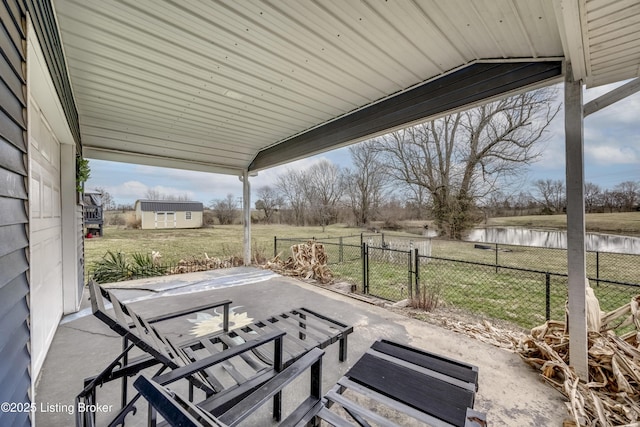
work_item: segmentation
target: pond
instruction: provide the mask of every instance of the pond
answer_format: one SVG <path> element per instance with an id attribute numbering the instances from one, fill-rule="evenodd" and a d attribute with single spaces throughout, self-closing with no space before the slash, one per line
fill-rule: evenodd
<path id="1" fill-rule="evenodd" d="M 466 240 L 474 242 L 480 242 L 506 244 L 541 247 L 567 249 L 567 231 L 530 229 L 518 227 L 490 227 L 488 228 L 479 228 L 472 230 Z M 588 251 L 613 252 L 617 253 L 640 254 L 640 238 L 638 237 L 593 233 L 586 233 L 586 246 Z"/>

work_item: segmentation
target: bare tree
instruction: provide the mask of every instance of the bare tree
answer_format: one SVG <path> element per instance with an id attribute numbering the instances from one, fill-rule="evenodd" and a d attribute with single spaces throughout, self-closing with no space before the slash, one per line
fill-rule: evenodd
<path id="1" fill-rule="evenodd" d="M 585 208 L 586 212 L 589 213 L 596 212 L 602 202 L 602 191 L 600 187 L 596 184 L 589 182 L 585 182 L 584 192 Z"/>
<path id="2" fill-rule="evenodd" d="M 337 221 L 338 204 L 344 192 L 344 179 L 343 174 L 339 167 L 327 160 L 323 160 L 312 165 L 304 174 L 304 192 L 312 216 L 322 227 L 323 233 L 327 224 Z"/>
<path id="3" fill-rule="evenodd" d="M 289 169 L 284 174 L 277 177 L 276 187 L 292 211 L 295 225 L 302 226 L 305 222 L 306 201 L 305 188 L 305 177 L 303 172 Z"/>
<path id="4" fill-rule="evenodd" d="M 154 189 L 147 189 L 145 193 L 145 199 L 150 200 L 155 200 L 178 201 L 189 201 L 190 197 L 186 194 L 181 194 L 177 195 L 173 194 L 167 194 L 163 193 L 158 190 Z"/>
<path id="5" fill-rule="evenodd" d="M 501 180 L 515 175 L 540 155 L 541 149 L 539 142 L 545 139 L 545 131 L 559 110 L 555 102 L 555 90 L 546 88 L 510 97 L 469 110 L 389 134 L 381 138 L 381 150 L 385 153 L 386 161 L 394 178 L 402 182 L 426 188 L 431 196 L 432 212 L 436 224 L 445 235 L 454 238 L 461 238 L 463 234 L 477 219 L 474 214 L 476 201 L 495 189 Z"/>
<path id="6" fill-rule="evenodd" d="M 101 198 L 102 206 L 104 210 L 114 210 L 116 206 L 115 202 L 112 196 L 111 195 L 105 188 L 101 187 L 97 187 L 93 189 L 96 193 L 100 194 Z"/>
<path id="7" fill-rule="evenodd" d="M 547 179 L 545 180 L 538 180 L 534 182 L 534 187 L 537 195 L 536 200 L 542 205 L 543 213 L 551 214 L 563 212 L 566 200 L 565 195 L 565 186 L 563 180 L 555 180 Z"/>
<path id="8" fill-rule="evenodd" d="M 266 223 L 270 223 L 273 213 L 279 209 L 284 203 L 283 197 L 278 194 L 276 190 L 271 187 L 267 185 L 262 187 L 257 190 L 257 195 L 259 198 L 255 203 L 256 209 L 264 211 L 264 219 Z"/>
<path id="9" fill-rule="evenodd" d="M 618 203 L 621 211 L 631 211 L 635 209 L 640 202 L 640 183 L 633 181 L 625 181 L 615 186 L 614 190 L 618 193 L 619 203 Z"/>
<path id="10" fill-rule="evenodd" d="M 162 200 L 161 196 L 162 196 L 160 192 L 158 190 L 150 189 L 150 188 L 146 190 L 145 195 L 145 199 L 150 200 Z"/>
<path id="11" fill-rule="evenodd" d="M 233 194 L 228 193 L 225 199 L 218 199 L 211 202 L 211 208 L 218 219 L 221 225 L 227 225 L 232 224 L 235 219 L 237 215 L 238 208 L 237 201 Z"/>
<path id="12" fill-rule="evenodd" d="M 366 224 L 376 215 L 381 204 L 383 202 L 384 192 L 387 182 L 387 171 L 381 157 L 381 153 L 374 149 L 374 142 L 370 141 L 365 142 L 351 147 L 349 149 L 353 165 L 353 169 L 346 169 L 344 172 L 346 180 L 345 188 L 349 199 L 349 204 L 356 221 L 356 225 L 361 226 Z"/>

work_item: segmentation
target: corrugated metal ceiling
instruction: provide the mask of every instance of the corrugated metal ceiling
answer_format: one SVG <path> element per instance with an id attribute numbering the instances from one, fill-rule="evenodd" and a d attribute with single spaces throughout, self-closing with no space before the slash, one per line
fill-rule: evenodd
<path id="1" fill-rule="evenodd" d="M 637 24 L 630 23 L 615 41 L 606 34 L 619 21 L 620 3 L 637 10 L 637 2 L 602 0 L 561 0 L 559 6 L 548 0 L 369 0 L 191 1 L 177 0 L 54 0 L 78 111 L 85 154 L 89 157 L 236 174 L 249 166 L 260 151 L 354 111 L 481 60 L 542 60 L 562 58 L 574 46 L 587 46 L 584 60 L 586 81 L 591 84 L 638 76 L 638 58 L 620 54 L 629 50 L 638 53 Z M 579 37 L 569 37 L 563 31 L 580 31 Z"/>

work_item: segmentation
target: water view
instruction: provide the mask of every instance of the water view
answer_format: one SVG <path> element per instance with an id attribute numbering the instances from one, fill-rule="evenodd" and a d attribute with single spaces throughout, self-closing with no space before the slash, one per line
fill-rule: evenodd
<path id="1" fill-rule="evenodd" d="M 471 231 L 467 240 L 474 242 L 480 242 L 506 244 L 540 247 L 567 249 L 567 235 L 566 231 L 551 230 L 538 230 L 515 227 L 492 227 L 490 228 L 479 228 Z M 613 252 L 617 253 L 640 254 L 640 237 L 625 236 L 595 233 L 586 233 L 586 246 L 588 251 Z"/>

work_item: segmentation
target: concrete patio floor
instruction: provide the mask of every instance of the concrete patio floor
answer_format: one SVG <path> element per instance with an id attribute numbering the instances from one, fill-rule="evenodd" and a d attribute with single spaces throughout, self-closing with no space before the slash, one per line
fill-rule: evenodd
<path id="1" fill-rule="evenodd" d="M 539 375 L 515 354 L 448 330 L 394 313 L 380 307 L 291 278 L 281 276 L 267 270 L 245 267 L 123 282 L 111 285 L 117 297 L 133 306 L 143 316 L 163 313 L 222 299 L 231 299 L 236 313 L 246 313 L 250 318 L 258 319 L 303 306 L 354 326 L 354 333 L 349 336 L 348 361 L 337 363 L 337 344 L 328 348 L 323 360 L 323 393 L 379 338 L 387 338 L 464 361 L 479 366 L 479 388 L 474 409 L 485 413 L 490 426 L 561 426 L 567 415 L 562 396 L 543 382 Z M 36 407 L 35 420 L 38 427 L 74 425 L 73 403 L 83 386 L 83 379 L 96 374 L 121 352 L 121 338 L 92 315 L 85 295 L 81 312 L 64 317 L 55 336 L 36 386 Z M 118 407 L 117 383 L 98 389 L 98 401 L 112 404 L 114 413 Z M 247 420 L 244 425 L 270 425 L 267 414 L 263 413 Z M 127 425 L 143 425 L 146 421 L 146 407 L 143 407 Z M 168 331 L 188 337 L 194 323 L 183 323 L 180 331 Z M 108 413 L 98 420 L 110 419 Z M 295 394 L 295 388 L 286 393 Z"/>

